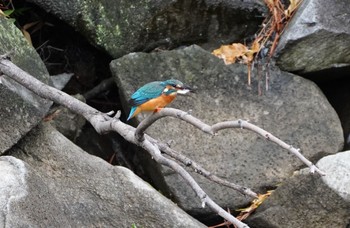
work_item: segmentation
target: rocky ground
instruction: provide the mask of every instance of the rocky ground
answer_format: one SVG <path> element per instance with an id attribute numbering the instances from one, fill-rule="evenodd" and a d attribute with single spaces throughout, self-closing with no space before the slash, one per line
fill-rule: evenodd
<path id="1" fill-rule="evenodd" d="M 301 153 L 325 172 L 326 176 L 312 175 L 302 162 L 282 148 L 251 132 L 243 129 L 221 131 L 217 136 L 206 135 L 189 125 L 176 119 L 161 119 L 146 132 L 158 140 L 166 142 L 216 175 L 262 194 L 269 190 L 276 190 L 245 222 L 251 227 L 346 227 L 350 225 L 350 157 L 349 146 L 350 120 L 349 116 L 350 28 L 350 9 L 344 1 L 304 0 L 282 35 L 271 63 L 260 62 L 252 69 L 252 85 L 247 84 L 247 66 L 239 63 L 228 65 L 210 53 L 223 44 L 253 40 L 267 12 L 264 2 L 259 0 L 231 1 L 156 1 L 79 1 L 30 0 L 17 3 L 17 9 L 26 9 L 23 14 L 16 15 L 16 23 L 0 16 L 0 55 L 12 51 L 11 60 L 20 67 L 43 82 L 57 87 L 103 112 L 122 110 L 121 120 L 125 121 L 130 108 L 126 101 L 136 89 L 150 81 L 176 78 L 194 87 L 197 92 L 189 97 L 178 97 L 171 106 L 185 111 L 211 125 L 220 121 L 243 119 L 260 126 L 293 146 L 301 149 Z M 199 227 L 218 224 L 224 221 L 207 207 L 203 208 L 192 189 L 174 171 L 156 164 L 146 152 L 128 143 L 119 135 L 111 133 L 101 136 L 81 117 L 32 93 L 5 76 L 1 76 L 0 93 L 0 187 L 1 223 L 4 227 L 41 226 L 64 227 Z M 249 205 L 252 199 L 236 191 L 213 182 L 189 169 L 190 173 L 216 203 L 237 215 L 235 210 Z M 21 32 L 34 20 L 36 24 L 28 28 L 33 46 L 29 45 Z M 127 123 L 135 126 L 145 117 L 141 115 Z"/>

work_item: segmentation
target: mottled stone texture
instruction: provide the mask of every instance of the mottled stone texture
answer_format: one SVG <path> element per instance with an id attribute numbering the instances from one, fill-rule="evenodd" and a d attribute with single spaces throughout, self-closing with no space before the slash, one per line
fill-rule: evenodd
<path id="1" fill-rule="evenodd" d="M 297 12 L 282 35 L 277 48 L 277 63 L 283 70 L 302 73 L 309 73 L 334 68 L 344 68 L 349 69 L 350 63 L 350 26 L 348 26 L 350 22 L 350 11 L 349 2 L 341 0 L 330 1 L 326 0 L 304 0 Z M 330 70 L 329 77 L 336 77 L 331 72 Z"/>
<path id="2" fill-rule="evenodd" d="M 261 0 L 221 0 L 217 1 L 207 0 L 143 0 L 139 1 L 121 0 L 117 1 L 103 0 L 98 1 L 92 0 L 73 0 L 67 1 L 45 0 L 29 0 L 69 24 L 82 34 L 94 45 L 104 50 L 114 57 L 119 57 L 132 51 L 152 50 L 156 48 L 171 48 L 190 43 L 209 43 L 213 46 L 240 40 L 255 33 L 262 19 L 260 16 L 266 9 Z"/>
<path id="3" fill-rule="evenodd" d="M 258 228 L 262 227 L 269 228 L 285 228 L 294 227 L 298 228 L 311 227 L 325 228 L 332 227 L 348 227 L 350 223 L 350 151 L 339 153 L 322 158 L 316 165 L 327 174 L 323 177 L 309 173 L 309 170 L 305 169 L 288 180 L 278 187 L 275 191 L 247 221 L 251 228 Z"/>
<path id="4" fill-rule="evenodd" d="M 50 102 L 39 97 L 12 80 L 5 76 L 1 76 L 0 79 L 0 135 L 0 154 L 3 153 L 14 145 L 24 135 L 40 122 L 42 118 L 46 113 L 51 103 Z M 20 30 L 10 21 L 0 16 L 0 55 L 13 51 L 10 55 L 12 62 L 22 69 L 45 83 L 48 83 L 49 77 L 48 73 L 43 63 L 33 47 L 28 42 L 24 37 Z"/>
<path id="5" fill-rule="evenodd" d="M 149 54 L 141 53 L 132 53 L 111 62 L 111 70 L 120 89 L 120 93 L 125 105 L 125 112 L 130 111 L 126 101 L 137 88 L 150 81 L 175 78 L 196 88 L 197 93 L 189 97 L 178 97 L 171 106 L 186 111 L 191 111 L 192 114 L 210 125 L 221 121 L 243 119 L 247 120 L 265 129 L 288 143 L 300 148 L 302 153 L 308 158 L 314 161 L 326 154 L 333 154 L 340 150 L 343 145 L 342 131 L 338 117 L 333 109 L 317 86 L 312 82 L 292 74 L 280 71 L 274 68 L 267 69 L 269 76 L 269 90 L 265 91 L 262 85 L 262 95 L 258 95 L 258 74 L 265 76 L 266 72 L 253 71 L 253 83 L 252 87 L 247 86 L 247 66 L 238 64 L 226 65 L 219 59 L 197 46 L 192 46 L 182 49 Z M 295 157 L 287 153 L 287 151 L 247 130 L 238 129 L 226 130 L 213 137 L 205 134 L 182 121 L 171 118 L 164 118 L 154 124 L 146 133 L 165 142 L 172 140 L 172 148 L 180 151 L 201 164 L 216 175 L 261 192 L 280 183 L 301 167 L 302 163 Z M 173 196 L 178 204 L 185 209 L 194 213 L 202 213 L 201 203 L 190 188 L 186 186 L 178 175 L 168 169 L 162 169 L 165 180 L 164 185 L 170 189 L 169 195 Z M 215 201 L 224 207 L 237 208 L 251 200 L 232 190 L 210 182 L 193 173 L 199 183 Z M 149 168 L 156 169 L 154 164 L 150 163 Z M 155 180 L 159 182 L 159 176 L 154 176 Z M 142 115 L 135 120 L 142 120 Z M 260 84 L 264 83 L 261 78 Z"/>
<path id="6" fill-rule="evenodd" d="M 0 221 L 3 227 L 130 227 L 134 226 L 139 227 L 206 227 L 188 215 L 150 186 L 126 168 L 113 166 L 99 158 L 88 154 L 74 144 L 49 125 L 45 124 L 34 129 L 14 148 L 9 151 L 10 156 L 0 157 L 0 204 L 4 209 L 0 215 Z"/>

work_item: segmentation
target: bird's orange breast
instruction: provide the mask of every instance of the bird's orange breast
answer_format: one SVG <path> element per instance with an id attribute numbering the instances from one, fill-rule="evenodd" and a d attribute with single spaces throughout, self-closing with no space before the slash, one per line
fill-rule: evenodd
<path id="1" fill-rule="evenodd" d="M 168 95 L 162 94 L 162 95 L 156 98 L 154 98 L 146 102 L 138 107 L 139 109 L 140 107 L 141 111 L 153 111 L 159 108 L 163 108 L 167 105 L 169 104 L 175 99 L 176 95 L 176 94 L 171 95 L 173 94 Z"/>

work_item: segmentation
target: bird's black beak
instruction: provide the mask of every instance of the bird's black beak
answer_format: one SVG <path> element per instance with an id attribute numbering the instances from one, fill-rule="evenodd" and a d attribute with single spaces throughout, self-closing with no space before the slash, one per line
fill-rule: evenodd
<path id="1" fill-rule="evenodd" d="M 189 92 L 194 93 L 196 93 L 196 90 L 194 88 L 187 86 L 187 90 L 188 88 Z"/>
<path id="2" fill-rule="evenodd" d="M 186 85 L 183 85 L 182 88 L 177 91 L 177 93 L 182 94 L 186 94 L 190 92 L 195 93 L 195 90 L 192 88 Z"/>

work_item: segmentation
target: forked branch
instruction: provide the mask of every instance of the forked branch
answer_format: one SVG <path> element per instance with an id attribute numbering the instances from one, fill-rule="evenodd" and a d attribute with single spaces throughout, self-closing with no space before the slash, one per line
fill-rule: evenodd
<path id="1" fill-rule="evenodd" d="M 49 86 L 41 82 L 19 68 L 4 56 L 0 56 L 0 75 L 3 74 L 15 81 L 41 97 L 51 100 L 68 108 L 72 111 L 85 117 L 92 125 L 98 133 L 104 133 L 114 131 L 118 133 L 128 141 L 140 146 L 148 152 L 158 163 L 169 167 L 178 173 L 196 193 L 201 200 L 203 206 L 207 205 L 218 214 L 239 228 L 247 228 L 248 226 L 237 219 L 220 207 L 206 194 L 189 173 L 176 162 L 163 156 L 161 151 L 181 162 L 188 165 L 197 170 L 209 179 L 237 190 L 249 196 L 256 197 L 256 194 L 249 189 L 235 185 L 219 178 L 204 169 L 198 164 L 175 151 L 165 144 L 158 141 L 149 136 L 144 134 L 146 129 L 159 119 L 168 116 L 174 117 L 182 120 L 194 126 L 204 132 L 213 135 L 221 130 L 229 128 L 238 128 L 251 130 L 268 140 L 273 142 L 294 154 L 307 165 L 312 173 L 316 172 L 322 175 L 326 174 L 320 170 L 311 162 L 302 155 L 299 150 L 279 139 L 270 133 L 246 121 L 241 120 L 221 122 L 211 126 L 183 111 L 171 108 L 166 108 L 150 116 L 140 123 L 137 129 L 124 123 L 119 120 L 120 112 L 113 118 L 108 114 L 103 113 L 72 97 L 65 93 Z"/>
<path id="2" fill-rule="evenodd" d="M 6 56 L 0 56 L 0 75 L 5 74 L 1 77 L 8 77 L 43 98 L 48 99 L 66 107 L 72 111 L 83 116 L 89 121 L 98 133 L 104 133 L 112 131 L 116 132 L 130 142 L 139 145 L 144 149 L 159 163 L 169 167 L 178 173 L 195 192 L 202 202 L 202 206 L 206 205 L 225 219 L 239 228 L 249 228 L 246 224 L 242 222 L 223 209 L 218 205 L 206 194 L 189 173 L 174 161 L 163 156 L 160 151 L 155 139 L 150 140 L 151 136 L 141 137 L 143 140 L 136 139 L 136 129 L 124 123 L 119 120 L 120 112 L 114 118 L 110 116 L 112 113 L 105 114 L 74 98 L 65 93 L 47 85 L 38 80 L 12 63 Z M 196 122 L 195 117 L 192 121 Z"/>
<path id="3" fill-rule="evenodd" d="M 219 131 L 224 129 L 233 128 L 247 129 L 254 132 L 268 140 L 274 143 L 287 150 L 296 156 L 305 164 L 310 168 L 310 172 L 313 173 L 317 172 L 319 174 L 323 176 L 326 174 L 322 171 L 300 153 L 300 149 L 297 149 L 281 140 L 275 136 L 263 129 L 255 125 L 243 120 L 229 121 L 222 122 L 215 124 L 211 126 L 181 110 L 176 109 L 172 108 L 165 108 L 160 111 L 151 115 L 140 123 L 135 132 L 135 138 L 142 141 L 143 137 L 144 131 L 156 121 L 161 118 L 167 117 L 171 116 L 182 120 L 192 125 L 206 133 L 214 135 Z"/>

